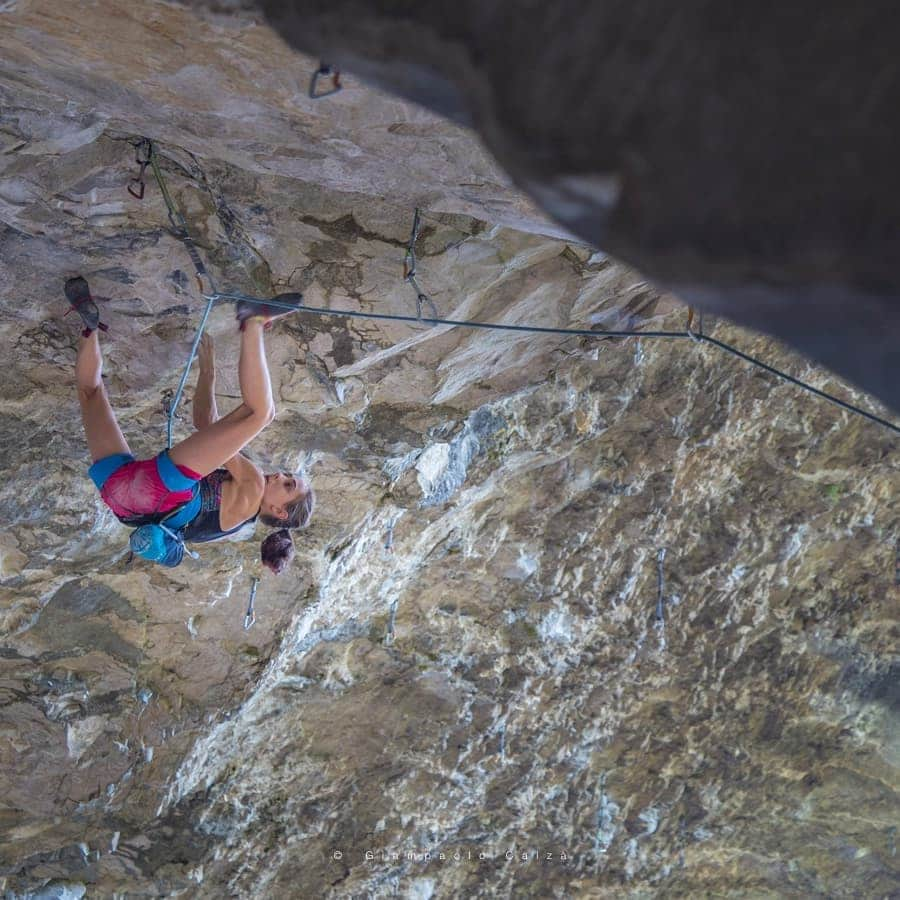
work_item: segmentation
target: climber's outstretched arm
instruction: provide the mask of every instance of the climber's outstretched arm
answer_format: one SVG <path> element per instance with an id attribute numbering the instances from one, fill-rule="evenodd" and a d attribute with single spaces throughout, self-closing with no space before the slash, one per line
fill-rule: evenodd
<path id="1" fill-rule="evenodd" d="M 212 337 L 205 332 L 200 341 L 198 356 L 199 366 L 199 375 L 193 403 L 193 423 L 197 430 L 207 428 L 219 419 L 215 395 L 215 377 L 214 344 Z M 238 452 L 223 464 L 235 481 L 248 483 L 253 485 L 264 484 L 263 474 L 252 462 Z M 230 416 L 239 421 L 243 414 L 237 409 L 237 415 L 229 414 L 226 419 Z"/>
<path id="2" fill-rule="evenodd" d="M 266 363 L 263 336 L 264 318 L 251 316 L 243 324 L 239 364 L 239 379 L 243 403 L 238 408 L 224 418 L 210 424 L 176 445 L 168 453 L 173 462 L 191 469 L 204 476 L 225 464 L 274 419 L 274 406 L 268 368 Z"/>
<path id="3" fill-rule="evenodd" d="M 199 374 L 192 407 L 194 427 L 198 430 L 204 429 L 219 419 L 215 395 L 216 385 L 215 375 L 214 344 L 213 339 L 208 333 L 204 333 L 201 338 L 198 350 Z"/>

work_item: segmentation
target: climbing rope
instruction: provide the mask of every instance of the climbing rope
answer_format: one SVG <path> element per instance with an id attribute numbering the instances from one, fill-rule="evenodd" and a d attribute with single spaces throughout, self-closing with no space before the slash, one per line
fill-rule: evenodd
<path id="1" fill-rule="evenodd" d="M 685 331 L 628 331 L 560 328 L 556 327 L 479 322 L 474 320 L 460 320 L 438 318 L 425 320 L 437 325 L 508 331 L 555 334 L 571 336 L 616 337 L 661 337 L 684 338 L 688 336 Z M 309 305 L 295 306 L 264 298 L 253 297 L 239 292 L 227 292 L 223 291 L 211 296 L 205 295 L 205 299 L 241 300 L 299 312 L 327 316 L 415 323 L 422 321 L 415 316 L 395 314 L 386 314 L 310 306 Z"/>
<path id="2" fill-rule="evenodd" d="M 192 344 L 188 360 L 183 372 L 177 389 L 169 405 L 167 420 L 167 448 L 171 449 L 173 442 L 172 432 L 176 410 L 185 386 L 189 372 L 198 349 L 200 341 L 216 299 L 216 295 L 206 298 L 208 301 Z"/>
<path id="3" fill-rule="evenodd" d="M 432 325 L 533 333 L 555 334 L 568 336 L 613 337 L 681 338 L 710 343 L 847 410 L 863 416 L 900 435 L 900 428 L 890 422 L 814 387 L 739 350 L 731 345 L 705 334 L 689 331 L 654 331 L 575 329 L 528 325 L 518 325 L 438 318 L 426 320 Z M 327 308 L 308 306 L 297 307 L 262 298 L 256 298 L 240 293 L 220 292 L 210 299 L 243 300 L 310 314 L 326 316 L 416 323 L 422 321 L 419 317 L 348 310 L 335 310 Z"/>
<path id="4" fill-rule="evenodd" d="M 195 268 L 199 290 L 203 293 L 202 279 L 206 278 L 213 293 L 216 289 L 213 278 L 207 270 L 199 254 L 197 247 L 190 234 L 183 216 L 173 202 L 158 164 L 151 145 L 149 156 L 149 162 L 162 194 L 167 207 L 169 220 L 176 234 L 184 244 Z"/>
<path id="5" fill-rule="evenodd" d="M 158 184 L 167 207 L 169 220 L 176 235 L 185 245 L 196 271 L 198 286 L 202 294 L 204 290 L 202 279 L 206 277 L 213 292 L 216 288 L 211 275 L 206 269 L 181 213 L 173 202 L 158 164 L 153 142 L 146 138 L 142 138 L 135 144 L 136 152 L 136 161 L 140 167 L 139 174 L 129 181 L 127 188 L 129 193 L 138 200 L 142 200 L 145 192 L 145 169 L 150 166 Z"/>
<path id="6" fill-rule="evenodd" d="M 207 303 L 193 342 L 188 360 L 169 408 L 167 427 L 168 448 L 172 447 L 172 430 L 175 413 L 203 332 L 214 304 L 220 300 L 237 300 L 323 316 L 355 318 L 372 321 L 423 322 L 421 303 L 426 301 L 432 306 L 433 317 L 425 320 L 432 325 L 567 336 L 660 338 L 687 339 L 711 344 L 848 411 L 862 416 L 900 435 L 900 427 L 874 414 L 838 398 L 759 360 L 727 343 L 703 333 L 702 312 L 697 331 L 692 330 L 694 310 L 690 307 L 685 331 L 655 331 L 576 329 L 529 325 L 516 325 L 440 318 L 432 301 L 420 288 L 415 278 L 416 268 L 415 246 L 420 226 L 421 214 L 419 208 L 415 210 L 412 230 L 404 261 L 404 278 L 411 284 L 417 295 L 417 316 L 410 316 L 284 304 L 268 298 L 255 297 L 239 292 L 218 290 L 212 277 L 205 268 L 182 215 L 172 201 L 167 189 L 151 143 L 143 138 L 138 147 L 138 162 L 142 166 L 140 176 L 129 184 L 142 183 L 143 173 L 147 163 L 151 166 L 167 206 L 170 221 L 177 235 L 185 245 L 194 263 L 201 294 Z M 211 293 L 204 293 L 201 280 L 204 276 L 211 285 Z M 143 141 L 150 145 L 141 155 Z"/>

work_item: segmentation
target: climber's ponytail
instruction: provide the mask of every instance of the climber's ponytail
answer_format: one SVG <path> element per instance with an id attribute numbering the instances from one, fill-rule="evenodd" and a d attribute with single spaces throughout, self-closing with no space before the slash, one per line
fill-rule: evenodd
<path id="1" fill-rule="evenodd" d="M 295 552 L 292 538 L 288 529 L 282 529 L 271 534 L 262 541 L 261 548 L 261 556 L 263 564 L 275 574 L 280 574 L 289 564 L 293 558 Z"/>

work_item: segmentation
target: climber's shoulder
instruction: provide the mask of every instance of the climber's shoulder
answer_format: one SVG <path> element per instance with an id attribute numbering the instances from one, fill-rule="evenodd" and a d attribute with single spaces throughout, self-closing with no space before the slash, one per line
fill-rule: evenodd
<path id="1" fill-rule="evenodd" d="M 258 502 L 265 488 L 265 477 L 259 468 L 246 457 L 239 453 L 224 463 L 224 467 L 230 474 L 237 492 L 242 499 L 249 503 Z"/>

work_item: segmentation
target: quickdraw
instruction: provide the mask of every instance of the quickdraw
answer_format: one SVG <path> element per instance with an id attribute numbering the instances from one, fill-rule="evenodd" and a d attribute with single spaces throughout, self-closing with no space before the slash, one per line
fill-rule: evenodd
<path id="1" fill-rule="evenodd" d="M 340 81 L 341 74 L 339 69 L 320 60 L 319 68 L 312 74 L 309 89 L 309 97 L 312 99 L 320 99 L 331 95 L 341 91 L 343 86 Z M 330 76 L 332 81 L 332 87 L 324 92 L 316 93 L 317 85 L 319 78 Z"/>
<path id="2" fill-rule="evenodd" d="M 689 306 L 686 327 L 686 332 L 689 337 L 696 342 L 702 342 L 704 337 L 703 330 L 703 314 L 702 309 L 699 315 L 698 327 L 696 333 L 692 328 L 694 317 L 694 308 Z"/>
<path id="3" fill-rule="evenodd" d="M 248 631 L 256 621 L 254 604 L 258 585 L 260 578 L 254 577 L 252 581 L 251 591 L 249 600 L 249 604 L 244 619 L 243 628 Z"/>
<path id="4" fill-rule="evenodd" d="M 134 197 L 139 200 L 143 199 L 145 191 L 145 185 L 144 176 L 147 166 L 150 165 L 152 153 L 152 145 L 149 139 L 143 138 L 135 145 L 136 153 L 136 163 L 140 166 L 139 173 L 136 177 L 130 180 L 127 187 L 128 192 Z"/>
<path id="5" fill-rule="evenodd" d="M 663 567 L 663 563 L 666 553 L 666 548 L 661 548 L 658 552 L 657 558 L 658 578 L 658 593 L 656 611 L 656 620 L 661 624 L 664 620 L 664 590 Z"/>
<path id="6" fill-rule="evenodd" d="M 417 262 L 414 248 L 418 238 L 420 223 L 420 210 L 416 206 L 410 240 L 406 250 L 403 266 L 403 277 L 413 288 L 416 294 L 416 321 L 423 321 L 422 312 L 422 306 L 423 302 L 429 305 L 432 315 L 432 319 L 424 320 L 432 324 L 437 324 L 439 314 L 435 303 L 420 287 L 416 279 L 416 268 Z"/>
<path id="7" fill-rule="evenodd" d="M 174 394 L 171 388 L 167 388 L 162 392 L 161 399 L 161 403 L 164 415 L 168 420 L 172 406 Z"/>

